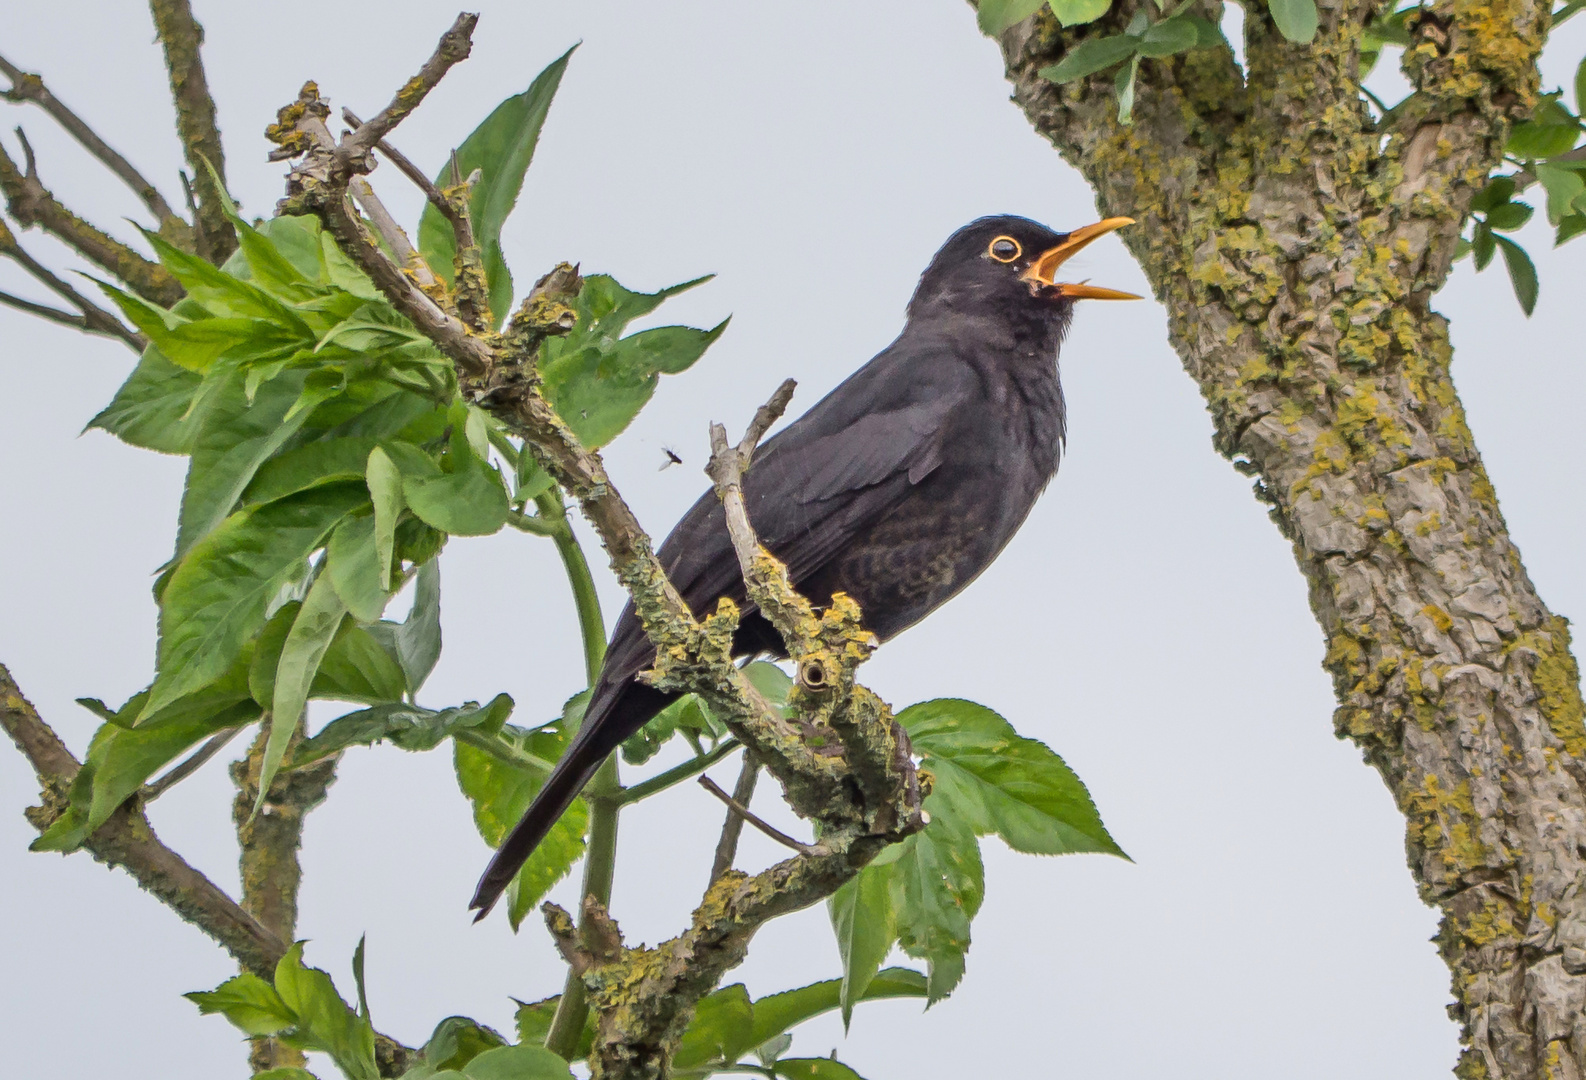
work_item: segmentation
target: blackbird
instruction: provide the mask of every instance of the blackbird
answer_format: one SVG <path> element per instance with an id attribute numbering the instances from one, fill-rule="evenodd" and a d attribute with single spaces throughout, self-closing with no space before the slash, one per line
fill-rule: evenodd
<path id="1" fill-rule="evenodd" d="M 1061 263 L 1093 240 L 1133 221 L 1115 217 L 1062 234 L 1020 216 L 979 218 L 953 234 L 927 267 L 907 308 L 907 321 L 899 338 L 756 452 L 743 484 L 746 507 L 763 546 L 785 563 L 795 588 L 818 606 L 842 591 L 859 603 L 864 626 L 883 642 L 911 626 L 963 589 L 1001 553 L 1057 470 L 1065 432 L 1065 409 L 1056 359 L 1077 299 L 1138 299 L 1134 294 L 1054 280 Z M 618 622 L 580 729 L 527 811 L 493 857 L 470 904 L 482 919 L 538 844 L 611 752 L 676 697 L 635 681 L 656 655 L 629 603 Z M 745 598 L 745 589 L 718 498 L 707 491 L 675 527 L 657 554 L 670 579 L 696 616 L 713 609 L 724 595 L 743 610 L 733 654 L 786 656 L 780 636 Z"/>

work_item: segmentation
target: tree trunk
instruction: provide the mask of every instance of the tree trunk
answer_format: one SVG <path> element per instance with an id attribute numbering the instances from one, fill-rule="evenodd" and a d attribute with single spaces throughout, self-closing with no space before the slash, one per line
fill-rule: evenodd
<path id="1" fill-rule="evenodd" d="M 1389 126 L 1376 127 L 1358 91 L 1359 32 L 1375 5 L 1323 2 L 1321 32 L 1310 46 L 1281 39 L 1263 6 L 1247 5 L 1247 73 L 1221 48 L 1143 62 L 1133 126 L 1119 125 L 1108 73 L 1060 87 L 1038 75 L 1083 37 L 1117 32 L 1146 0 L 1124 1 L 1101 23 L 1064 32 L 1046 10 L 1002 36 L 1014 96 L 1033 124 L 1094 185 L 1103 213 L 1140 219 L 1122 234 L 1169 313 L 1172 342 L 1211 408 L 1217 449 L 1251 477 L 1307 578 L 1339 703 L 1334 724 L 1382 774 L 1407 819 L 1407 856 L 1423 898 L 1444 912 L 1437 943 L 1453 974 L 1454 1016 L 1463 1024 L 1459 1077 L 1581 1078 L 1586 1067 L 1586 739 L 1579 679 L 1565 620 L 1543 606 L 1511 541 L 1451 380 L 1448 323 L 1429 306 L 1446 277 L 1468 202 L 1497 163 L 1510 125 L 1533 109 L 1549 8 L 1532 0 L 1438 1 L 1412 22 L 1404 69 L 1419 93 Z"/>

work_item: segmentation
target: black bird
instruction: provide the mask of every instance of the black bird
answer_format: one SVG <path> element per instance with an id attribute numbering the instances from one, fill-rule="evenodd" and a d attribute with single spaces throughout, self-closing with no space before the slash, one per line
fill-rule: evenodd
<path id="1" fill-rule="evenodd" d="M 911 626 L 961 590 L 990 564 L 1012 537 L 1057 469 L 1064 440 L 1065 409 L 1056 361 L 1077 298 L 1139 299 L 1130 293 L 1055 281 L 1056 271 L 1075 251 L 1132 220 L 1114 217 L 1064 234 L 1019 216 L 983 217 L 954 233 L 921 276 L 899 338 L 758 451 L 743 482 L 747 510 L 762 543 L 786 564 L 795 587 L 818 606 L 843 591 L 859 603 L 865 627 L 884 641 Z M 470 905 L 482 918 L 605 758 L 674 698 L 634 680 L 654 661 L 654 650 L 629 604 L 621 615 L 581 727 L 526 814 L 494 855 Z M 713 609 L 719 597 L 729 596 L 744 609 L 733 652 L 786 656 L 777 631 L 745 601 L 745 590 L 718 498 L 707 491 L 673 530 L 657 553 L 672 582 L 697 615 Z"/>

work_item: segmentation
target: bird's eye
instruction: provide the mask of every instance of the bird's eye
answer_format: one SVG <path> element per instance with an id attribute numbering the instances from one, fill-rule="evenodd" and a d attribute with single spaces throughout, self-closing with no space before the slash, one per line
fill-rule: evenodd
<path id="1" fill-rule="evenodd" d="M 1007 263 L 1014 261 L 1022 254 L 1022 248 L 1018 241 L 1008 236 L 999 236 L 991 242 L 988 248 L 988 255 L 997 261 Z"/>

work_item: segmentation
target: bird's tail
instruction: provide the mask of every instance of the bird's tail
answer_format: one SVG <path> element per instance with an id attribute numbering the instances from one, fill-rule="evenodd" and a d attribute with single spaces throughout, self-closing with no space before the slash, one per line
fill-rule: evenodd
<path id="1" fill-rule="evenodd" d="M 576 741 L 553 770 L 525 814 L 498 849 L 483 874 L 469 907 L 478 911 L 474 921 L 478 922 L 486 916 L 526 861 L 601 766 L 607 754 L 587 752 L 593 747 L 580 747 Z"/>

